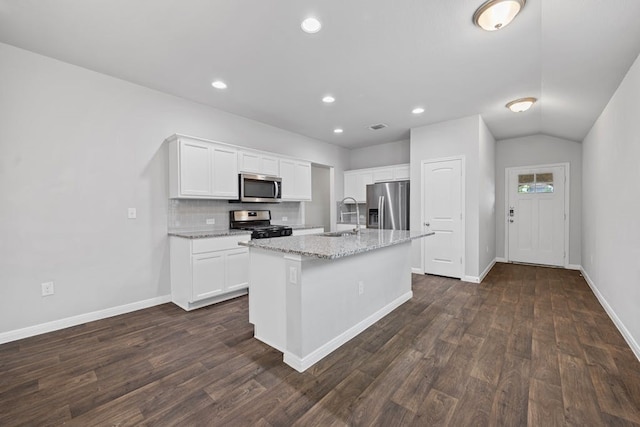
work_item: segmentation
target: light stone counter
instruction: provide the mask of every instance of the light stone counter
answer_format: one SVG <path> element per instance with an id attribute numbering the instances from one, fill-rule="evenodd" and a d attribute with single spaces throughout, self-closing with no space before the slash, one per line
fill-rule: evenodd
<path id="1" fill-rule="evenodd" d="M 211 238 L 231 236 L 238 235 L 246 235 L 249 239 L 252 231 L 233 229 L 218 229 L 214 230 L 188 231 L 169 231 L 167 235 L 189 239 L 194 239 Z"/>
<path id="2" fill-rule="evenodd" d="M 333 259 L 340 258 L 408 242 L 414 239 L 432 235 L 433 231 L 428 233 L 402 230 L 392 230 L 362 229 L 358 235 L 332 237 L 321 235 L 312 235 L 281 237 L 269 239 L 260 239 L 239 243 L 242 245 L 261 249 L 324 259 Z"/>

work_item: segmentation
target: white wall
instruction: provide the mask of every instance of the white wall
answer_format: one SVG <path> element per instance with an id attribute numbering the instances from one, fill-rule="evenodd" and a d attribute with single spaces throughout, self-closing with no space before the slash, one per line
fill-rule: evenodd
<path id="1" fill-rule="evenodd" d="M 336 197 L 342 198 L 343 172 L 348 163 L 348 150 L 298 135 L 6 45 L 0 45 L 0 193 L 0 333 L 167 295 L 169 291 L 167 221 L 167 158 L 162 143 L 165 138 L 177 132 L 297 157 L 336 168 L 335 185 Z M 55 280 L 55 295 L 44 298 L 40 295 L 40 283 Z M 127 220 L 127 207 L 138 208 L 138 220 Z"/>
<path id="2" fill-rule="evenodd" d="M 356 149 L 352 149 L 349 154 L 350 161 L 349 165 L 349 169 L 359 169 L 408 163 L 410 162 L 410 140 L 402 140 Z"/>
<path id="3" fill-rule="evenodd" d="M 488 268 L 492 266 L 496 257 L 495 198 L 495 184 L 496 178 L 495 171 L 496 141 L 481 117 L 479 123 L 479 178 L 477 182 L 479 222 L 479 272 L 481 276 L 488 274 Z"/>
<path id="4" fill-rule="evenodd" d="M 505 168 L 514 167 L 568 162 L 570 166 L 570 200 L 569 263 L 573 265 L 581 265 L 581 250 L 580 246 L 581 238 L 582 162 L 582 143 L 543 135 L 534 135 L 525 137 L 498 141 L 496 151 L 495 175 L 496 181 L 496 252 L 498 258 L 505 258 L 505 236 L 506 212 L 507 208 L 505 202 Z"/>
<path id="5" fill-rule="evenodd" d="M 312 165 L 312 202 L 304 202 L 304 212 L 305 214 L 304 223 L 308 225 L 316 225 L 323 226 L 327 232 L 331 229 L 330 206 L 331 206 L 330 193 L 330 168 Z"/>
<path id="6" fill-rule="evenodd" d="M 582 203 L 582 267 L 586 277 L 635 352 L 640 360 L 640 197 L 638 191 L 640 180 L 640 108 L 637 103 L 640 92 L 640 57 L 638 57 L 607 106 L 583 142 L 583 184 L 584 191 Z"/>
<path id="7" fill-rule="evenodd" d="M 480 272 L 479 267 L 479 198 L 478 183 L 480 175 L 480 161 L 479 157 L 480 135 L 480 116 L 475 115 L 463 118 L 411 129 L 410 151 L 411 163 L 411 219 L 412 229 L 421 230 L 422 195 L 421 166 L 422 161 L 457 156 L 464 156 L 466 169 L 465 174 L 465 182 L 466 190 L 464 215 L 466 219 L 465 242 L 465 261 L 464 272 L 466 276 L 478 277 Z M 420 245 L 419 240 L 412 244 L 412 267 L 419 269 L 422 265 Z"/>

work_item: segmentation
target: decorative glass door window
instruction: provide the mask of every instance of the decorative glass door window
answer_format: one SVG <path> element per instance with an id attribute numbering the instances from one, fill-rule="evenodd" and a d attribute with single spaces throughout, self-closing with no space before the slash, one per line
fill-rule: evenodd
<path id="1" fill-rule="evenodd" d="M 546 172 L 544 173 L 520 174 L 518 176 L 518 193 L 553 193 L 554 189 L 553 172 Z"/>

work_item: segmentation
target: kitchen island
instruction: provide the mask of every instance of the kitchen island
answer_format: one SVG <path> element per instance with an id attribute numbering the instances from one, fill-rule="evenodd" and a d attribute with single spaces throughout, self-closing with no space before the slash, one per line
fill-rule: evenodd
<path id="1" fill-rule="evenodd" d="M 399 230 L 372 230 L 366 229 L 357 234 L 343 236 L 322 234 L 253 240 L 239 243 L 249 247 L 249 320 L 254 326 L 254 337 L 283 352 L 283 361 L 298 371 L 302 372 L 408 300 L 412 297 L 410 256 L 411 240 L 434 234 Z"/>

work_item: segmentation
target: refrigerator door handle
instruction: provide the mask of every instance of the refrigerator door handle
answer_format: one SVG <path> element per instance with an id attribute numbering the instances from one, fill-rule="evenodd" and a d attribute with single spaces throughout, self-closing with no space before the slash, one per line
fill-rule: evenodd
<path id="1" fill-rule="evenodd" d="M 379 229 L 381 228 L 382 214 L 382 196 L 379 196 L 378 199 L 378 221 L 377 228 Z"/>
<path id="2" fill-rule="evenodd" d="M 386 214 L 385 209 L 385 196 L 381 196 L 380 199 L 381 200 L 380 213 L 381 216 L 379 229 L 384 229 L 385 225 L 385 218 Z"/>

